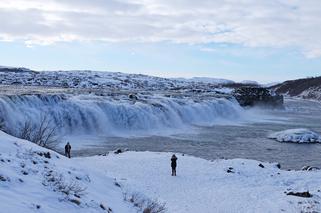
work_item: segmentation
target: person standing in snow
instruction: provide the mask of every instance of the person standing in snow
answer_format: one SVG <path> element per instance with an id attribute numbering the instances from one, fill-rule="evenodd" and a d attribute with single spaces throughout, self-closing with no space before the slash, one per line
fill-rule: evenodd
<path id="1" fill-rule="evenodd" d="M 171 158 L 171 164 L 172 172 L 172 176 L 176 176 L 176 172 L 177 162 L 177 158 L 174 153 Z"/>
<path id="2" fill-rule="evenodd" d="M 71 146 L 68 141 L 67 144 L 65 146 L 65 153 L 66 157 L 71 158 Z"/>

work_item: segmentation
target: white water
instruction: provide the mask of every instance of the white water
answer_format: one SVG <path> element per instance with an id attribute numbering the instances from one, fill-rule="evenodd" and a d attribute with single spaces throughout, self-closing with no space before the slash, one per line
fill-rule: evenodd
<path id="1" fill-rule="evenodd" d="M 190 98 L 184 99 L 157 97 L 150 97 L 135 103 L 127 99 L 115 100 L 108 97 L 93 96 L 41 95 L 26 95 L 22 96 L 4 96 L 0 97 L 0 117 L 3 118 L 5 126 L 12 131 L 17 131 L 22 127 L 25 122 L 29 121 L 35 124 L 39 123 L 42 116 L 47 115 L 52 121 L 62 135 L 79 134 L 96 134 L 108 136 L 130 136 L 149 135 L 184 131 L 189 127 L 196 125 L 199 126 L 212 126 L 216 124 L 231 121 L 241 120 L 243 116 L 244 111 L 235 100 L 230 100 L 223 98 L 219 98 L 208 100 L 195 101 Z"/>

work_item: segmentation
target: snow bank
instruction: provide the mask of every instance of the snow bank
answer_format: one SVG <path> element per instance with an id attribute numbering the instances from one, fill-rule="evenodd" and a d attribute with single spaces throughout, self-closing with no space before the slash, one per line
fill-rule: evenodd
<path id="1" fill-rule="evenodd" d="M 269 138 L 275 139 L 280 142 L 285 142 L 304 143 L 312 143 L 321 142 L 321 136 L 316 133 L 307 129 L 302 129 L 304 128 L 300 129 L 291 129 L 274 133 L 269 136 Z"/>
<path id="2" fill-rule="evenodd" d="M 319 192 L 321 181 L 321 171 L 315 171 L 311 172 L 303 171 L 284 171 L 277 168 L 276 164 L 270 163 L 262 163 L 257 161 L 241 159 L 209 161 L 195 157 L 178 155 L 177 177 L 170 176 L 170 153 L 134 152 L 126 152 L 118 155 L 109 155 L 105 157 L 92 157 L 79 159 L 85 167 L 93 165 L 98 169 L 105 168 L 105 173 L 109 176 L 116 177 L 117 181 L 128 191 L 136 191 L 142 193 L 151 198 L 157 199 L 162 202 L 165 202 L 168 212 L 183 213 L 192 213 L 196 212 L 207 213 L 224 212 L 235 213 L 296 212 L 305 212 L 310 208 L 311 211 L 320 211 L 321 192 Z M 285 195 L 290 191 L 297 192 L 301 192 L 309 190 L 313 197 L 309 199 Z"/>
<path id="3" fill-rule="evenodd" d="M 236 213 L 263 212 L 320 212 L 321 194 L 320 190 L 321 180 L 321 171 L 282 171 L 274 164 L 242 159 L 209 161 L 191 156 L 184 156 L 177 154 L 178 158 L 177 177 L 170 176 L 170 161 L 171 153 L 133 152 L 127 152 L 116 155 L 112 154 L 101 156 L 68 159 L 63 156 L 30 143 L 10 136 L 0 132 L 0 212 L 107 212 L 102 209 L 101 204 L 106 208 L 111 208 L 113 212 L 130 213 L 139 212 L 132 203 L 124 201 L 124 192 L 129 196 L 133 194 L 140 195 L 149 200 L 157 200 L 161 203 L 166 203 L 167 212 L 185 213 L 200 212 L 204 213 L 227 212 Z M 67 195 L 61 192 L 54 183 L 61 174 L 63 183 L 73 183 L 85 189 L 86 194 L 76 195 L 74 193 Z M 289 192 L 303 192 L 308 190 L 313 198 L 305 198 L 285 195 Z M 43 156 L 50 151 L 50 158 Z"/>
<path id="4" fill-rule="evenodd" d="M 65 212 L 107 212 L 109 208 L 116 212 L 128 212 L 132 213 L 136 212 L 133 206 L 123 200 L 123 193 L 121 189 L 115 185 L 114 179 L 107 176 L 101 171 L 93 171 L 91 167 L 83 168 L 83 166 L 77 163 L 77 160 L 70 160 L 56 153 L 37 146 L 29 142 L 18 139 L 8 135 L 0 131 L 0 212 L 44 212 L 48 213 Z M 102 210 L 102 205 L 106 210 Z"/>

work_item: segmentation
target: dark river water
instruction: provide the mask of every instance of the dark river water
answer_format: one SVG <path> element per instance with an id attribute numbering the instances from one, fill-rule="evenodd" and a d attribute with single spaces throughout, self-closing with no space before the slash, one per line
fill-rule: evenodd
<path id="1" fill-rule="evenodd" d="M 131 138 L 106 138 L 100 137 L 87 139 L 93 142 L 87 143 L 72 153 L 78 156 L 87 156 L 105 153 L 119 148 L 140 151 L 154 151 L 177 152 L 191 155 L 211 160 L 219 158 L 224 158 L 228 159 L 239 158 L 253 159 L 268 162 L 279 162 L 284 169 L 299 169 L 306 165 L 321 167 L 321 144 L 307 144 L 281 143 L 267 138 L 268 134 L 278 131 L 295 128 L 306 128 L 321 134 L 321 104 L 317 102 L 292 99 L 285 100 L 285 110 L 255 110 L 255 116 L 262 114 L 263 119 L 256 121 L 239 124 L 218 125 L 211 127 L 199 127 L 196 132 L 191 134 L 187 133 L 167 137 L 161 136 L 155 136 Z"/>

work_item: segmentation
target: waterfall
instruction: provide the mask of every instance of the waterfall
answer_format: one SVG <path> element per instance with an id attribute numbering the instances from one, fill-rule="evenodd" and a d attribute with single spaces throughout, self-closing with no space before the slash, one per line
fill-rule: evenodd
<path id="1" fill-rule="evenodd" d="M 34 124 L 40 121 L 42 116 L 48 116 L 52 122 L 57 128 L 60 134 L 99 134 L 109 136 L 122 136 L 149 133 L 156 131 L 158 132 L 170 130 L 177 130 L 196 125 L 201 126 L 211 126 L 224 120 L 235 120 L 239 119 L 244 111 L 234 99 L 218 98 L 214 98 L 206 100 L 194 100 L 191 98 L 176 98 L 154 97 L 133 102 L 125 98 L 124 99 L 116 100 L 109 97 L 89 95 L 76 96 L 68 95 L 16 95 L 12 96 L 0 96 L 0 117 L 5 126 L 11 131 L 17 131 L 28 121 Z"/>

